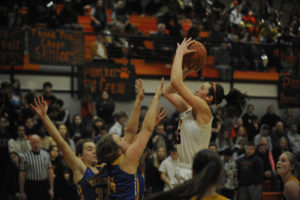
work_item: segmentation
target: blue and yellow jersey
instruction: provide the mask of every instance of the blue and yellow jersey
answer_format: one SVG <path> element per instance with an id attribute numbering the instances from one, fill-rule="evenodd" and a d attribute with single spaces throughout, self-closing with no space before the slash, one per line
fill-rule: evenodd
<path id="1" fill-rule="evenodd" d="M 97 175 L 88 167 L 87 167 L 84 175 L 77 185 L 77 187 L 79 194 L 81 200 L 101 200 L 105 199 L 107 191 L 107 177 L 103 178 L 99 177 L 91 178 L 95 175 Z M 97 166 L 98 171 L 100 171 L 102 167 L 103 166 Z"/>
<path id="2" fill-rule="evenodd" d="M 107 177 L 108 181 L 109 179 L 108 186 L 110 191 L 109 199 L 112 200 L 120 200 L 118 199 L 127 200 L 141 200 L 143 195 L 144 185 L 144 179 L 140 168 L 137 169 L 137 173 L 135 174 L 129 174 L 125 172 L 120 169 L 119 162 L 122 156 L 119 157 L 119 158 L 114 161 L 108 169 L 103 175 L 103 177 Z"/>
<path id="3" fill-rule="evenodd" d="M 143 195 L 144 185 L 144 178 L 141 169 L 138 167 L 136 174 L 129 174 L 121 170 L 119 166 L 120 157 L 113 162 L 107 169 L 102 176 L 93 176 L 95 175 L 91 169 L 87 168 L 83 178 L 79 181 L 78 185 L 78 189 L 81 199 L 82 200 L 120 200 L 118 199 L 127 200 L 141 200 Z M 98 165 L 96 166 L 99 172 L 104 165 Z"/>

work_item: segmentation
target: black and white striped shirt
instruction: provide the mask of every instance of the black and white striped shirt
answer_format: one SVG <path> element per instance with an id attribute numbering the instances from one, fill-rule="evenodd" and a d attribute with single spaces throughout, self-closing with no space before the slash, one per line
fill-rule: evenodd
<path id="1" fill-rule="evenodd" d="M 44 150 L 43 151 L 42 148 L 38 154 L 33 152 L 32 151 L 32 150 L 25 152 L 20 164 L 20 171 L 25 171 L 26 173 L 26 180 L 37 181 L 48 179 L 48 170 L 52 167 L 50 157 L 48 152 Z"/>

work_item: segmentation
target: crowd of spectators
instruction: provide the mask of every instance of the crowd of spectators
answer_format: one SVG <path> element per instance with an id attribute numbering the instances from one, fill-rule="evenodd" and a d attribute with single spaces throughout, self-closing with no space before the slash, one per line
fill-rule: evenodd
<path id="1" fill-rule="evenodd" d="M 277 114 L 273 105 L 268 106 L 265 114 L 259 119 L 255 112 L 255 106 L 250 103 L 241 118 L 231 119 L 225 118 L 221 107 L 217 108 L 214 113 L 211 142 L 209 148 L 219 153 L 223 161 L 224 173 L 219 190 L 222 194 L 231 198 L 237 195 L 237 191 L 249 192 L 249 188 L 258 187 L 253 194 L 260 195 L 261 187 L 265 180 L 269 180 L 269 191 L 281 191 L 280 180 L 276 173 L 275 165 L 281 153 L 285 151 L 293 152 L 300 159 L 300 116 L 293 116 L 293 109 L 287 109 L 282 116 Z M 31 109 L 29 105 L 33 103 L 37 92 L 28 92 L 24 95 L 20 92 L 21 86 L 19 80 L 15 80 L 11 83 L 7 82 L 1 82 L 0 101 L 0 145 L 1 166 L 0 173 L 1 196 L 7 199 L 24 198 L 24 184 L 39 185 L 40 191 L 48 191 L 39 184 L 31 180 L 26 182 L 25 177 L 43 177 L 42 182 L 47 187 L 49 178 L 50 190 L 49 195 L 53 195 L 57 199 L 74 199 L 77 193 L 75 186 L 72 182 L 72 174 L 66 165 L 55 143 L 46 131 L 41 122 Z M 69 111 L 64 108 L 64 101 L 52 94 L 52 86 L 51 82 L 44 82 L 43 87 L 43 96 L 49 106 L 48 115 L 57 127 L 59 132 L 75 153 L 76 151 L 76 143 L 81 139 L 92 139 L 96 143 L 104 134 L 115 134 L 122 135 L 126 124 L 128 113 L 124 112 L 115 112 L 115 102 L 108 92 L 104 91 L 99 99 L 93 100 L 88 92 L 82 96 L 81 107 L 81 113 L 70 116 Z M 174 166 L 178 160 L 176 149 L 176 131 L 180 113 L 175 112 L 156 126 L 140 164 L 145 176 L 146 185 L 145 190 L 145 195 L 173 187 L 177 184 L 174 180 Z M 30 162 L 30 157 L 37 154 L 41 157 L 41 162 L 47 162 L 41 171 L 34 172 Z M 147 110 L 147 106 L 142 106 L 140 118 L 141 123 Z M 22 171 L 27 173 L 23 177 L 19 183 L 19 175 Z M 25 195 L 32 195 L 38 191 L 34 190 Z"/>
<path id="2" fill-rule="evenodd" d="M 278 9 L 279 1 L 260 1 L 259 5 L 253 4 L 249 1 L 242 0 L 232 1 L 201 1 L 191 0 L 157 1 L 153 0 L 143 1 L 134 0 L 128 1 L 117 0 L 113 1 L 103 0 L 78 0 L 74 1 L 68 0 L 46 0 L 36 1 L 4 1 L 0 7 L 2 20 L 0 25 L 12 27 L 46 27 L 55 29 L 62 28 L 82 31 L 83 27 L 78 21 L 78 15 L 88 15 L 91 19 L 91 24 L 97 34 L 105 34 L 105 44 L 108 48 L 108 56 L 121 57 L 128 55 L 128 48 L 133 48 L 132 55 L 136 56 L 149 55 L 149 51 L 145 47 L 142 39 L 131 39 L 120 37 L 120 34 L 145 36 L 144 32 L 139 32 L 134 24 L 130 24 L 129 17 L 132 14 L 148 15 L 157 17 L 157 31 L 149 34 L 154 37 L 153 41 L 156 55 L 160 58 L 170 60 L 172 53 L 176 47 L 176 43 L 186 36 L 202 41 L 206 46 L 209 55 L 219 54 L 223 52 L 225 47 L 223 43 L 227 44 L 226 50 L 233 59 L 227 60 L 220 56 L 216 56 L 216 69 L 227 72 L 229 67 L 235 69 L 246 70 L 267 71 L 269 67 L 276 66 L 278 72 L 287 72 L 294 73 L 299 59 L 292 61 L 288 58 L 292 56 L 299 58 L 300 18 L 298 11 L 299 4 L 292 5 L 293 9 L 288 13 L 289 19 L 283 18 L 284 6 L 283 2 Z M 183 28 L 187 18 L 192 24 L 185 36 Z M 200 32 L 209 32 L 208 37 L 203 38 Z M 111 21 L 108 21 L 108 10 L 111 10 Z M 63 5 L 58 13 L 57 5 Z M 226 80 L 229 76 L 221 77 Z"/>

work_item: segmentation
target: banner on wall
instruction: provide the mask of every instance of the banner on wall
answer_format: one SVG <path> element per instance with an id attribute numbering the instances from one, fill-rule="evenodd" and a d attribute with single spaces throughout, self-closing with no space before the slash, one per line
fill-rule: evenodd
<path id="1" fill-rule="evenodd" d="M 297 107 L 300 108 L 300 78 L 295 76 L 290 76 L 284 75 L 286 76 L 280 76 L 278 86 L 279 108 L 293 108 Z"/>
<path id="2" fill-rule="evenodd" d="M 108 91 L 114 98 L 114 100 L 121 101 L 127 101 L 135 99 L 135 81 L 136 77 L 135 70 L 133 65 L 127 65 L 119 64 L 111 62 L 99 62 L 93 61 L 95 62 L 90 62 L 83 65 L 79 70 L 79 79 L 78 83 L 79 83 L 78 87 L 80 91 L 81 98 L 87 85 L 90 86 L 92 94 L 93 100 L 98 99 L 102 91 Z"/>
<path id="3" fill-rule="evenodd" d="M 0 32 L 0 65 L 24 65 L 24 56 L 25 46 L 24 31 L 20 29 L 11 28 L 7 28 L 5 29 L 1 29 Z"/>
<path id="4" fill-rule="evenodd" d="M 29 34 L 29 47 L 30 63 L 41 64 L 64 65 L 82 65 L 85 61 L 85 54 L 84 33 L 79 31 L 56 30 L 44 29 L 32 29 Z"/>

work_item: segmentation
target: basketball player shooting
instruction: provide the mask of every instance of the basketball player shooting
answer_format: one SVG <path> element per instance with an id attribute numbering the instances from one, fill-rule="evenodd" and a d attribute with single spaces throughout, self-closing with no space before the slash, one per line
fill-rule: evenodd
<path id="1" fill-rule="evenodd" d="M 181 114 L 181 118 L 178 125 L 177 134 L 177 147 L 180 163 L 176 170 L 176 177 L 180 183 L 191 178 L 191 168 L 194 155 L 199 151 L 203 149 L 207 149 L 210 141 L 212 121 L 213 119 L 210 105 L 214 104 L 219 105 L 225 97 L 227 104 L 223 107 L 228 116 L 238 116 L 242 113 L 243 109 L 246 104 L 246 96 L 236 89 L 232 89 L 227 95 L 224 95 L 224 90 L 222 86 L 213 82 L 206 82 L 199 87 L 194 93 L 184 84 L 184 80 L 191 72 L 199 70 L 203 67 L 206 59 L 206 51 L 203 45 L 199 48 L 189 48 L 195 41 L 190 38 L 188 39 L 185 38 L 181 44 L 177 44 L 177 48 L 171 72 L 170 82 L 164 91 L 164 95 L 175 107 Z M 193 54 L 190 58 L 199 57 L 200 61 L 198 62 L 186 62 L 190 64 L 183 69 L 183 64 L 184 57 L 189 54 Z"/>

